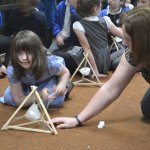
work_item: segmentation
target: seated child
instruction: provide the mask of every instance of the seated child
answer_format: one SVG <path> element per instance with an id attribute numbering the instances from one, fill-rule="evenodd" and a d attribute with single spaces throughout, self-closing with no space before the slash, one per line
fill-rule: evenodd
<path id="1" fill-rule="evenodd" d="M 46 52 L 47 52 L 40 39 L 34 32 L 27 30 L 23 30 L 18 33 L 14 38 L 12 42 L 11 53 L 10 58 L 11 62 L 8 67 L 7 70 L 7 75 L 9 82 L 9 87 L 5 90 L 4 97 L 0 97 L 0 102 L 6 104 L 14 106 L 19 106 L 26 97 L 30 92 L 31 91 L 30 86 L 33 85 L 37 86 L 37 89 L 40 94 L 43 101 L 46 105 L 50 103 L 49 107 L 59 107 L 63 105 L 67 91 L 70 92 L 66 87 L 69 80 L 70 75 L 68 70 L 65 66 L 64 63 L 63 58 L 52 55 L 47 55 Z M 24 106 L 30 106 L 35 100 L 34 94 L 33 96 L 31 96 L 29 101 L 26 102 Z"/>
<path id="2" fill-rule="evenodd" d="M 72 28 L 72 24 L 76 21 L 79 20 L 79 17 L 76 12 L 75 8 L 76 0 L 62 0 L 57 6 L 57 7 L 53 20 L 53 32 L 54 40 L 49 49 L 50 53 L 51 52 L 58 50 L 61 50 L 62 52 L 62 48 L 64 48 L 68 47 L 72 45 L 79 45 L 79 43 L 76 36 L 75 35 Z"/>
<path id="3" fill-rule="evenodd" d="M 109 18 L 110 17 L 105 16 L 104 18 L 100 18 L 98 17 L 101 6 L 101 1 L 99 0 L 94 0 L 96 1 L 91 0 L 85 1 L 87 0 L 77 0 L 77 5 L 76 9 L 79 15 L 81 16 L 82 20 L 78 21 L 73 24 L 73 28 L 75 33 L 77 36 L 82 47 L 84 51 L 84 52 L 89 54 L 88 58 L 95 72 L 98 77 L 101 77 L 106 76 L 101 74 L 107 74 L 108 71 L 110 67 L 110 53 L 108 49 L 108 37 L 107 39 L 108 30 L 113 34 L 122 37 L 122 30 L 114 25 Z M 70 61 L 70 63 L 78 63 L 79 64 L 81 62 L 76 62 L 73 57 Z M 70 66 L 67 63 L 69 63 L 67 59 L 65 58 L 64 57 L 66 65 L 66 66 Z M 69 67 L 71 68 L 67 68 L 72 71 L 72 66 Z M 77 56 L 78 59 L 82 56 Z M 75 70 L 77 68 L 74 68 L 74 72 Z M 63 55 L 58 55 L 61 56 Z"/>

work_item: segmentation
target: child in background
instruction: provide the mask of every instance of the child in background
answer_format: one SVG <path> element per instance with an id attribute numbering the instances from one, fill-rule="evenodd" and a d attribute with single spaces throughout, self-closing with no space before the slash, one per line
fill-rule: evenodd
<path id="1" fill-rule="evenodd" d="M 140 7 L 146 5 L 144 6 L 149 5 L 150 5 L 150 0 L 138 0 L 137 3 L 137 7 Z"/>
<path id="2" fill-rule="evenodd" d="M 45 32 L 45 15 L 44 13 L 37 10 L 37 8 L 36 8 L 39 1 L 40 0 L 21 0 L 23 1 L 17 0 L 17 8 L 13 10 L 9 17 L 9 18 L 6 23 L 3 29 L 3 33 L 7 36 L 13 36 L 18 32 L 22 30 L 30 30 L 37 34 L 42 40 Z"/>
<path id="3" fill-rule="evenodd" d="M 134 8 L 134 6 L 135 5 L 131 4 L 131 0 L 124 0 L 124 7 L 128 7 L 130 10 Z"/>
<path id="4" fill-rule="evenodd" d="M 54 16 L 53 23 L 53 31 L 54 41 L 51 46 L 50 45 L 49 51 L 62 50 L 62 48 L 71 46 L 72 45 L 79 45 L 79 43 L 74 33 L 72 28 L 72 24 L 76 21 L 79 20 L 79 16 L 77 14 L 75 9 L 76 1 L 77 0 L 62 0 L 57 6 L 56 12 Z"/>
<path id="5" fill-rule="evenodd" d="M 2 76 L 6 75 L 6 68 L 0 61 L 0 77 L 4 77 Z M 0 11 L 0 29 L 1 31 L 2 23 L 2 15 Z M 1 46 L 0 49 L 0 54 L 3 53 L 1 49 Z"/>
<path id="6" fill-rule="evenodd" d="M 121 27 L 121 25 L 120 18 L 122 13 L 125 13 L 129 11 L 131 9 L 128 7 L 126 7 L 122 4 L 124 4 L 124 0 L 108 0 L 108 7 L 105 9 L 101 10 L 100 15 L 101 17 L 108 16 L 109 16 L 111 20 L 117 27 Z"/>
<path id="7" fill-rule="evenodd" d="M 41 41 L 39 37 L 33 32 L 28 30 L 23 30 L 25 31 L 20 31 L 14 38 L 12 42 L 11 53 L 10 59 L 11 61 L 7 69 L 7 75 L 9 82 L 10 85 L 6 90 L 3 97 L 0 98 L 0 102 L 6 104 L 15 106 L 19 106 L 21 103 L 31 91 L 30 86 L 33 85 L 37 86 L 38 92 L 39 92 L 44 103 L 48 103 L 51 102 L 49 107 L 60 107 L 63 103 L 65 99 L 65 95 L 70 93 L 67 93 L 67 89 L 66 87 L 69 80 L 70 75 L 68 69 L 64 66 L 63 62 L 64 64 L 63 58 L 55 56 L 47 56 L 46 54 L 46 50 Z M 35 100 L 34 94 L 30 99 L 24 106 L 30 106 Z"/>
<path id="8" fill-rule="evenodd" d="M 53 27 L 52 21 L 56 10 L 56 4 L 55 0 L 40 0 L 40 1 L 37 7 L 39 11 L 41 11 L 45 13 L 46 19 L 46 31 L 43 38 L 43 42 L 46 47 L 49 48 L 50 45 L 53 39 L 52 29 Z"/>
<path id="9" fill-rule="evenodd" d="M 108 0 L 108 7 L 105 9 L 101 10 L 100 15 L 101 17 L 108 16 L 113 23 L 118 27 L 121 27 L 122 25 L 121 20 L 123 19 L 121 19 L 123 15 L 127 12 L 131 10 L 132 9 L 128 7 L 130 6 L 126 6 L 125 3 L 126 0 Z M 119 62 L 123 53 L 125 48 L 124 49 L 124 45 L 122 45 L 122 39 L 118 38 L 119 37 L 115 38 L 115 36 L 110 33 L 108 35 L 108 41 L 111 55 L 111 65 L 110 70 L 113 71 L 115 70 L 118 65 Z M 118 46 L 119 52 L 115 46 L 112 47 L 113 42 L 112 37 L 113 35 L 114 37 L 119 44 L 120 42 L 120 45 Z"/>
<path id="10" fill-rule="evenodd" d="M 42 12 L 38 11 L 36 7 L 38 3 L 39 0 L 17 0 L 17 7 L 14 9 L 12 11 L 9 16 L 9 17 L 6 22 L 3 26 L 3 31 L 2 29 L 4 36 L 3 36 L 0 37 L 0 44 L 3 51 L 6 51 L 5 61 L 5 65 L 7 66 L 9 62 L 9 52 L 11 44 L 13 38 L 19 31 L 26 30 L 30 30 L 37 34 L 43 41 L 43 37 L 45 33 L 45 14 Z"/>
<path id="11" fill-rule="evenodd" d="M 107 39 L 108 30 L 113 34 L 122 37 L 122 31 L 114 25 L 111 21 L 107 16 L 103 18 L 101 17 L 99 18 L 98 16 L 100 12 L 102 2 L 100 1 L 102 0 L 94 0 L 96 1 L 88 0 L 89 1 L 83 0 L 78 0 L 76 9 L 78 13 L 82 18 L 82 20 L 78 21 L 73 24 L 73 28 L 75 33 L 77 36 L 84 51 L 84 52 L 89 54 L 88 58 L 95 72 L 98 77 L 102 77 L 106 75 L 102 75 L 107 73 L 110 67 L 110 54 L 108 48 L 108 37 Z"/>

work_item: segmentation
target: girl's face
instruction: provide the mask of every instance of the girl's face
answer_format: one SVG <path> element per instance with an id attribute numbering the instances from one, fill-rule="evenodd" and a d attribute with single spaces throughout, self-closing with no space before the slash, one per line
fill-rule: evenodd
<path id="1" fill-rule="evenodd" d="M 29 51 L 19 51 L 17 55 L 18 55 L 18 62 L 21 67 L 27 70 L 31 70 L 30 69 L 32 65 L 32 53 Z"/>
<path id="2" fill-rule="evenodd" d="M 140 7 L 146 5 L 150 5 L 150 0 L 140 0 L 137 2 L 137 6 Z"/>
<path id="3" fill-rule="evenodd" d="M 128 48 L 132 50 L 132 42 L 131 38 L 127 33 L 124 26 L 122 28 L 124 38 L 123 39 L 123 44 L 128 47 Z"/>

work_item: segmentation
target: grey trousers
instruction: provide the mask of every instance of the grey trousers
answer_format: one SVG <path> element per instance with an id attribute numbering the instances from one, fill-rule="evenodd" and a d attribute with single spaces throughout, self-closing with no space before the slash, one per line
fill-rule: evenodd
<path id="1" fill-rule="evenodd" d="M 110 70 L 115 71 L 115 70 L 117 67 L 120 61 L 122 55 L 124 51 L 123 47 L 122 49 L 121 49 L 118 51 L 111 53 L 110 57 L 111 61 L 111 65 Z"/>

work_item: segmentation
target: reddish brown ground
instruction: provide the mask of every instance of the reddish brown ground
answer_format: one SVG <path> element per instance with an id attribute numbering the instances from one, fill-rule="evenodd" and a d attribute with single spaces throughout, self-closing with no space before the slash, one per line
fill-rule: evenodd
<path id="1" fill-rule="evenodd" d="M 149 86 L 143 79 L 140 74 L 136 74 L 132 81 L 125 90 L 123 94 L 119 97 L 117 101 L 113 103 L 110 107 L 94 118 L 86 122 L 85 126 L 72 129 L 57 130 L 59 135 L 51 135 L 42 133 L 38 133 L 21 131 L 14 130 L 0 131 L 0 140 L 1 150 L 150 150 L 150 122 L 142 120 L 142 115 L 140 109 L 140 101 L 148 86 Z M 50 109 L 49 112 L 51 117 L 62 116 L 73 116 L 77 115 L 88 102 L 92 97 L 98 89 L 97 87 L 75 87 L 72 92 L 70 96 L 70 100 L 66 101 L 63 107 L 58 109 Z M 1 105 L 0 103 L 0 126 L 1 128 L 15 110 L 15 108 L 9 106 Z M 8 84 L 7 78 L 3 79 L 0 79 L 0 96 L 2 96 L 4 91 Z M 98 122 L 103 119 L 106 123 L 106 127 L 102 129 L 97 129 Z"/>

